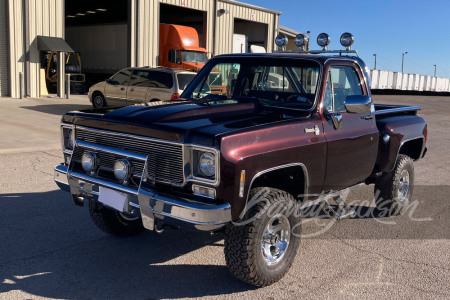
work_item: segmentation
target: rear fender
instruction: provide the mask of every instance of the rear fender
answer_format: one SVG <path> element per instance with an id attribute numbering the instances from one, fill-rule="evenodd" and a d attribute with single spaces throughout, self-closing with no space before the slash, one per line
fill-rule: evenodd
<path id="1" fill-rule="evenodd" d="M 376 164 L 374 169 L 374 173 L 392 171 L 394 167 L 399 154 L 404 154 L 410 156 L 412 159 L 417 160 L 421 158 L 425 149 L 425 139 L 427 127 L 425 120 L 418 116 L 395 116 L 397 117 L 386 118 L 376 122 L 380 133 L 380 137 L 378 154 Z"/>

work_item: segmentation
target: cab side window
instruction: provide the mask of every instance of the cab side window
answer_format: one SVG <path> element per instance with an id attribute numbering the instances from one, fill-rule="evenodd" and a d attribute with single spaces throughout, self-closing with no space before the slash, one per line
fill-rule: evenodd
<path id="1" fill-rule="evenodd" d="M 363 95 L 363 90 L 359 78 L 358 74 L 355 69 L 349 66 L 332 66 L 329 72 L 325 90 L 324 101 L 324 109 L 329 112 L 335 112 L 342 111 L 343 106 L 347 97 L 348 96 L 359 95 Z"/>
<path id="2" fill-rule="evenodd" d="M 172 49 L 174 50 L 169 50 L 168 55 L 168 61 L 176 64 L 180 64 L 179 52 L 180 51 Z"/>
<path id="3" fill-rule="evenodd" d="M 128 85 L 128 82 L 130 78 L 131 72 L 130 70 L 123 70 L 118 73 L 117 73 L 111 78 L 112 82 L 114 82 L 115 85 Z"/>
<path id="4" fill-rule="evenodd" d="M 134 70 L 129 83 L 130 86 L 136 86 L 147 87 L 148 85 L 148 71 L 138 70 Z"/>
<path id="5" fill-rule="evenodd" d="M 333 112 L 334 103 L 333 102 L 333 94 L 332 90 L 331 75 L 329 71 L 327 78 L 327 79 L 324 98 L 323 103 L 324 110 L 325 110 L 328 112 Z"/>
<path id="6" fill-rule="evenodd" d="M 154 71 L 150 71 L 148 77 L 148 86 L 151 87 L 164 88 L 169 89 L 173 87 L 173 78 L 171 73 L 165 72 Z"/>

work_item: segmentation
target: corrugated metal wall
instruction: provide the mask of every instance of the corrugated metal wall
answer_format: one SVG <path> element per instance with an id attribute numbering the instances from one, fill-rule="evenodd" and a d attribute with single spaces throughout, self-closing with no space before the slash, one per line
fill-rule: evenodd
<path id="1" fill-rule="evenodd" d="M 136 66 L 157 66 L 157 61 L 159 38 L 159 0 L 139 0 L 137 6 L 137 23 L 136 27 L 138 31 L 136 35 L 137 39 L 136 47 L 137 51 L 136 60 Z"/>
<path id="2" fill-rule="evenodd" d="M 30 55 L 29 84 L 30 97 L 40 97 L 40 53 L 37 47 L 37 43 L 36 36 L 40 35 L 44 36 L 59 37 L 63 38 L 65 30 L 64 27 L 64 1 L 58 0 L 28 0 L 29 10 L 29 18 L 28 22 L 30 50 L 29 51 Z"/>
<path id="3" fill-rule="evenodd" d="M 8 7 L 9 18 L 8 20 L 10 41 L 9 45 L 10 73 L 10 78 L 9 76 L 11 87 L 11 97 L 16 98 L 20 96 L 19 76 L 19 72 L 23 72 L 25 63 L 24 64 L 25 55 L 24 49 L 23 26 L 23 12 L 22 1 L 18 0 L 9 0 Z"/>
<path id="4" fill-rule="evenodd" d="M 278 15 L 275 13 L 266 12 L 252 8 L 219 1 L 216 10 L 223 8 L 230 12 L 218 17 L 216 31 L 218 39 L 214 39 L 215 0 L 139 0 L 137 6 L 137 29 L 138 29 L 136 46 L 137 50 L 137 66 L 157 65 L 158 60 L 159 30 L 159 4 L 162 3 L 199 10 L 207 12 L 207 19 L 206 30 L 207 37 L 206 48 L 209 53 L 213 53 L 215 48 L 213 43 L 216 43 L 215 54 L 232 53 L 234 23 L 234 18 L 263 23 L 268 24 L 267 43 L 268 47 L 267 51 L 272 52 L 273 48 L 274 32 L 278 26 Z"/>
<path id="5" fill-rule="evenodd" d="M 450 92 L 450 78 L 443 78 L 414 74 L 409 74 L 397 72 L 378 70 L 370 70 L 369 74 L 371 85 L 371 89 L 390 90 L 424 91 L 437 92 Z"/>
<path id="6" fill-rule="evenodd" d="M 27 84 L 26 91 L 30 97 L 40 97 L 40 59 L 37 47 L 36 35 L 58 37 L 64 37 L 64 1 L 60 0 L 9 0 L 9 22 L 10 46 L 9 44 L 10 64 L 11 97 L 16 98 L 20 97 L 19 72 L 26 72 L 25 77 Z M 25 60 L 29 60 L 29 67 L 25 68 Z M 28 15 L 25 9 L 28 8 Z"/>
<path id="7" fill-rule="evenodd" d="M 219 1 L 217 10 L 224 9 L 230 12 L 218 17 L 217 27 L 217 36 L 221 37 L 217 41 L 217 54 L 230 53 L 232 52 L 234 25 L 234 20 L 235 18 L 268 24 L 267 37 L 266 36 L 267 46 L 267 52 L 272 52 L 274 43 L 274 31 L 278 31 L 278 18 L 277 14 L 254 9 L 249 7 L 241 6 L 237 4 L 231 4 L 227 2 L 223 2 Z"/>
<path id="8" fill-rule="evenodd" d="M 7 4 L 6 0 L 0 0 L 0 96 L 9 96 L 9 47 L 8 28 L 7 19 L 8 21 Z"/>

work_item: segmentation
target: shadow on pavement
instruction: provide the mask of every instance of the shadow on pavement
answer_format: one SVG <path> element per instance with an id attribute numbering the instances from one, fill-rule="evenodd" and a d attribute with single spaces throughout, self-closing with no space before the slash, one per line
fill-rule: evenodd
<path id="1" fill-rule="evenodd" d="M 76 104 L 49 104 L 43 105 L 25 106 L 21 106 L 21 108 L 35 111 L 45 113 L 57 115 L 61 115 L 69 111 L 75 111 L 87 109 L 93 108 L 92 107 L 87 100 L 86 105 Z"/>
<path id="2" fill-rule="evenodd" d="M 223 235 L 182 230 L 168 229 L 161 235 L 149 232 L 131 238 L 119 238 L 102 233 L 91 223 L 87 210 L 74 206 L 66 192 L 57 191 L 39 193 L 0 194 L 0 224 L 2 232 L 2 250 L 0 254 L 0 292 L 18 290 L 41 297 L 77 299 L 136 299 L 196 297 L 227 294 L 249 290 L 251 287 L 235 279 L 219 259 L 219 262 L 203 260 L 201 248 L 205 246 L 213 246 L 212 250 L 223 255 L 223 250 L 215 249 L 214 246 L 222 247 Z M 186 263 L 184 257 L 179 257 L 196 250 L 200 250 L 191 265 Z"/>

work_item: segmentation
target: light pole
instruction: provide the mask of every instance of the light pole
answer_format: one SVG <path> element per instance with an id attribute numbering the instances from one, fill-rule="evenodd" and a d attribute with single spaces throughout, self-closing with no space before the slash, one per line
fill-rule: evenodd
<path id="1" fill-rule="evenodd" d="M 432 65 L 434 66 L 434 77 L 436 77 L 436 64 Z"/>
<path id="2" fill-rule="evenodd" d="M 374 70 L 376 70 L 376 56 L 378 55 L 374 54 L 373 55 L 375 59 L 374 68 Z"/>
<path id="3" fill-rule="evenodd" d="M 408 54 L 408 52 L 404 52 L 403 54 L 402 52 L 402 73 L 403 73 L 404 59 L 405 54 Z"/>

